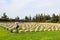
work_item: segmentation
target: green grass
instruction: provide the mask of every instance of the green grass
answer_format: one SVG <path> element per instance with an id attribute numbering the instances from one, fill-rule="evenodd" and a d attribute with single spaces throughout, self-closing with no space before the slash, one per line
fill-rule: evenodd
<path id="1" fill-rule="evenodd" d="M 55 31 L 53 32 L 54 31 L 47 32 L 49 31 L 43 32 L 28 32 L 16 33 L 11 33 L 11 32 L 0 27 L 0 40 L 60 40 L 60 31 Z"/>

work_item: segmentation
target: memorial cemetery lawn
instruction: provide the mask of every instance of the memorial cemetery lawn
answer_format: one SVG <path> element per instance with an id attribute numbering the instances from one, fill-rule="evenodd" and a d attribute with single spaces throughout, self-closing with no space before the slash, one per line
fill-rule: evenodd
<path id="1" fill-rule="evenodd" d="M 16 33 L 12 33 L 9 31 L 1 27 L 0 28 L 0 40 L 60 40 L 60 31 L 51 31 L 39 32 L 26 32 Z"/>

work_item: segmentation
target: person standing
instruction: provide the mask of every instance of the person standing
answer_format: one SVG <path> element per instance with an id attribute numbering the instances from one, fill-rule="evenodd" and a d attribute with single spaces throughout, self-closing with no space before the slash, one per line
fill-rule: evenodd
<path id="1" fill-rule="evenodd" d="M 15 26 L 16 24 L 15 29 L 18 34 L 19 23 L 20 22 L 15 22 Z"/>

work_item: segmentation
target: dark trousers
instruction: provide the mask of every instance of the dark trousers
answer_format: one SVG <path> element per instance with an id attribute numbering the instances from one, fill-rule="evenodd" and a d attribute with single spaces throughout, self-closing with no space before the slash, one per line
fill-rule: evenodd
<path id="1" fill-rule="evenodd" d="M 18 28 L 16 28 L 16 32 L 18 33 Z"/>

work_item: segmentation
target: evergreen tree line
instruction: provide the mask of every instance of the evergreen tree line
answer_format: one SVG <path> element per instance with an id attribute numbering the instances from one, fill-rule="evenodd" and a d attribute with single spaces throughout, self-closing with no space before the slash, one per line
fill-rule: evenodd
<path id="1" fill-rule="evenodd" d="M 35 14 L 37 15 L 32 18 L 30 17 L 32 16 L 28 17 L 26 15 L 25 20 L 27 21 L 38 22 L 45 22 L 52 23 L 50 22 L 55 23 L 60 23 L 60 15 L 51 14 L 53 15 L 51 16 L 52 15 L 47 15 L 43 14 L 45 15 L 41 14 Z"/>
<path id="2" fill-rule="evenodd" d="M 1 22 L 13 22 L 17 21 L 22 22 L 46 22 L 50 23 L 48 22 L 55 23 L 60 23 L 60 14 L 58 15 L 52 14 L 52 16 L 48 14 L 49 15 L 47 15 L 43 14 L 45 15 L 41 14 L 35 14 L 37 15 L 33 17 L 29 16 L 30 17 L 27 16 L 26 15 L 24 19 L 20 19 L 17 15 L 17 17 L 14 18 L 16 19 L 10 18 L 5 14 L 7 13 L 3 13 L 3 16 L 1 16 L 0 21 Z"/>

